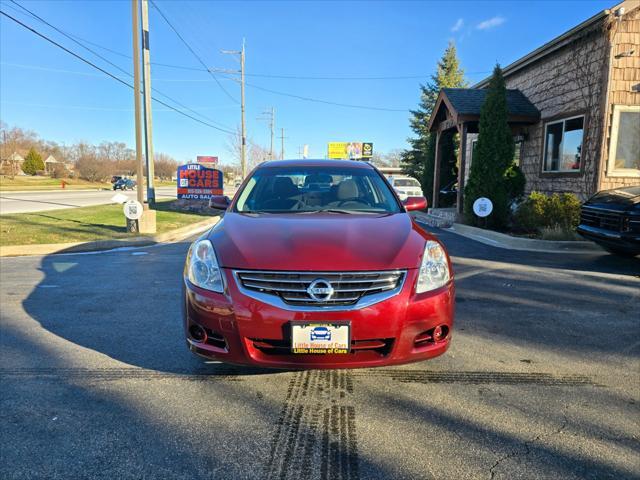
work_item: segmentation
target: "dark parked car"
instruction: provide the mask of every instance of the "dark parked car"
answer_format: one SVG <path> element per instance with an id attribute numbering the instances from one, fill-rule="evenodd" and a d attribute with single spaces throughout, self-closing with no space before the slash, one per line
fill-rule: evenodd
<path id="1" fill-rule="evenodd" d="M 111 177 L 111 179 L 110 183 L 114 184 L 116 183 L 124 177 L 117 175 L 115 175 Z"/>
<path id="2" fill-rule="evenodd" d="M 113 190 L 132 190 L 136 187 L 136 183 L 134 180 L 123 178 L 122 178 L 118 180 L 113 184 Z"/>
<path id="3" fill-rule="evenodd" d="M 599 244 L 612 253 L 628 256 L 640 255 L 640 186 L 621 188 L 599 192 L 582 205 L 580 223 L 577 230 L 582 236 Z"/>
<path id="4" fill-rule="evenodd" d="M 456 179 L 448 184 L 443 188 L 439 191 L 439 195 L 440 205 L 444 207 L 452 206 L 456 204 L 457 200 L 458 184 Z"/>

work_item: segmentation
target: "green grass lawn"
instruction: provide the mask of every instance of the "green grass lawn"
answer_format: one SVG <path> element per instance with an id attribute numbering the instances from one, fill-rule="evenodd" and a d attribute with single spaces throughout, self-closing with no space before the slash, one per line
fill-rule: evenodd
<path id="1" fill-rule="evenodd" d="M 0 246 L 78 242 L 113 239 L 130 237 L 126 230 L 126 223 L 122 205 L 104 205 L 33 213 L 5 215 L 0 216 Z M 207 219 L 210 215 L 206 214 L 175 212 L 170 209 L 172 201 L 157 203 L 155 208 L 157 212 L 157 233 L 162 233 Z"/>

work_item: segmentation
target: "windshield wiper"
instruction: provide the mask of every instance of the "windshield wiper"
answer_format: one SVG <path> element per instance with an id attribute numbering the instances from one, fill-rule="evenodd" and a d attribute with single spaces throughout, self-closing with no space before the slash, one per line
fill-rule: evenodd
<path id="1" fill-rule="evenodd" d="M 325 212 L 329 213 L 350 214 L 382 214 L 387 212 L 372 211 L 370 210 L 352 210 L 332 208 L 327 208 L 323 209 L 315 210 L 315 212 L 321 213 L 325 213 Z"/>

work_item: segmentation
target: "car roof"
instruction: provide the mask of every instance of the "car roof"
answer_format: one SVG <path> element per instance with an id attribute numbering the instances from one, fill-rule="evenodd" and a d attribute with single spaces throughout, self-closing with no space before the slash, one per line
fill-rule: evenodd
<path id="1" fill-rule="evenodd" d="M 322 159 L 294 159 L 290 160 L 275 160 L 262 163 L 258 166 L 259 169 L 268 168 L 295 167 L 330 167 L 365 168 L 374 169 L 373 165 L 366 161 L 346 160 Z"/>

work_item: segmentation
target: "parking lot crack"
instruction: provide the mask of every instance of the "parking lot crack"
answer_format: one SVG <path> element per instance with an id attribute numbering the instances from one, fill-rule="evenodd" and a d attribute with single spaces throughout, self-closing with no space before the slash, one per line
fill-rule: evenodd
<path id="1" fill-rule="evenodd" d="M 493 480 L 497 474 L 496 469 L 505 462 L 517 457 L 526 456 L 530 454 L 534 445 L 542 440 L 542 439 L 547 438 L 560 434 L 568 425 L 568 418 L 565 410 L 562 410 L 563 420 L 560 426 L 550 433 L 542 433 L 538 435 L 531 440 L 523 442 L 521 446 L 496 460 L 496 461 L 489 470 L 491 480 Z"/>

